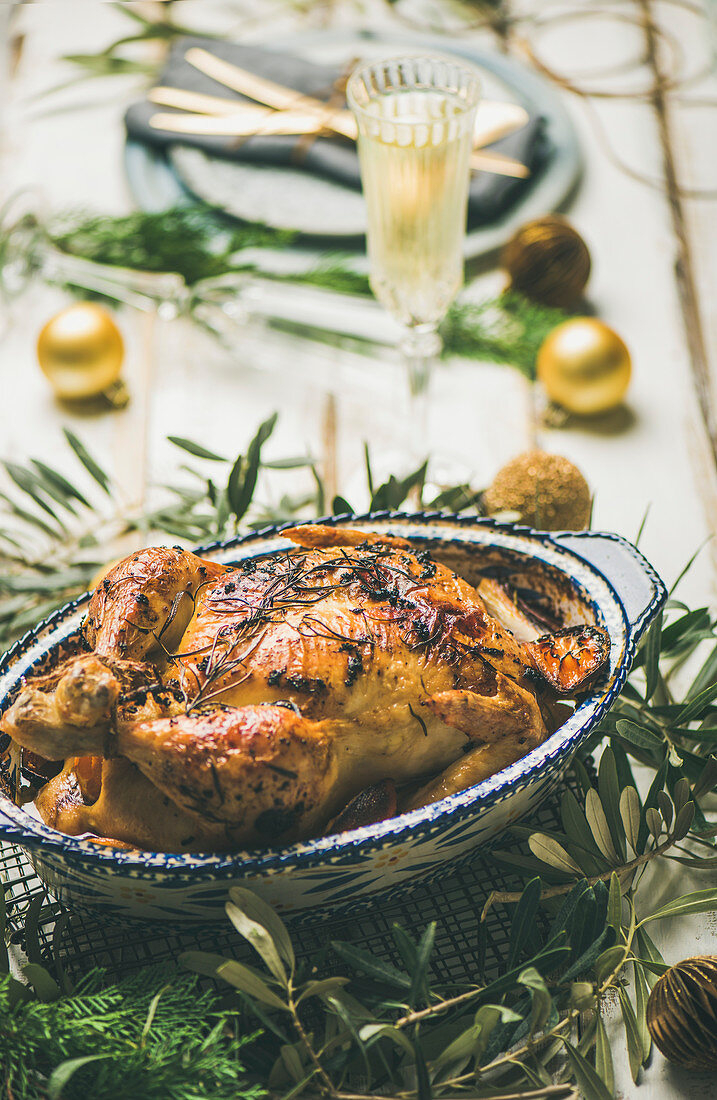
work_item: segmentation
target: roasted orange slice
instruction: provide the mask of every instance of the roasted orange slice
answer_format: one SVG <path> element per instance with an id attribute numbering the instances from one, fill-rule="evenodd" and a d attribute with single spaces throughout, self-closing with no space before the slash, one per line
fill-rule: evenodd
<path id="1" fill-rule="evenodd" d="M 610 650 L 609 636 L 599 627 L 583 625 L 563 629 L 541 637 L 534 641 L 524 643 L 523 649 L 529 656 L 534 667 L 555 692 L 561 695 L 568 695 L 584 688 L 592 680 L 608 659 Z"/>

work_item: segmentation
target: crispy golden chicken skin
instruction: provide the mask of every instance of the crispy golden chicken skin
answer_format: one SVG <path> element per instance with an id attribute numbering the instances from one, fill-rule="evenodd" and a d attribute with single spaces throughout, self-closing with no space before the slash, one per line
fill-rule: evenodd
<path id="1" fill-rule="evenodd" d="M 127 558 L 114 568 L 92 596 L 84 631 L 93 652 L 70 659 L 48 676 L 28 683 L 0 723 L 17 744 L 49 759 L 66 760 L 65 768 L 42 792 L 37 804 L 45 820 L 69 832 L 86 832 L 160 850 L 236 849 L 315 835 L 362 790 L 386 779 L 409 791 L 402 805 L 420 805 L 465 786 L 522 756 L 547 735 L 535 688 L 536 676 L 527 648 L 486 609 L 475 588 L 404 540 L 310 525 L 285 532 L 295 545 L 288 551 L 225 568 L 178 549 L 150 548 Z M 81 781 L 83 770 L 94 775 L 93 785 Z"/>

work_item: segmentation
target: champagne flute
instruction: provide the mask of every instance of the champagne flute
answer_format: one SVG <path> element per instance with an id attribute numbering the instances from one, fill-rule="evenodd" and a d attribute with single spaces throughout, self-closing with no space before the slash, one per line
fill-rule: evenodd
<path id="1" fill-rule="evenodd" d="M 465 63 L 438 56 L 407 56 L 362 65 L 352 73 L 347 85 L 347 101 L 356 119 L 362 183 L 368 214 L 367 244 L 370 267 L 370 283 L 375 296 L 406 330 L 401 347 L 408 369 L 410 391 L 414 399 L 423 394 L 423 417 L 431 364 L 443 346 L 437 329 L 463 282 L 463 254 L 474 121 L 479 97 L 478 72 Z"/>

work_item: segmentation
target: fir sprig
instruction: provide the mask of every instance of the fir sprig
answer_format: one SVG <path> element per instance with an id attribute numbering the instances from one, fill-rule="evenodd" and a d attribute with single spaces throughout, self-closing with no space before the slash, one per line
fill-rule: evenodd
<path id="1" fill-rule="evenodd" d="M 176 308 L 206 325 L 205 306 L 221 300 L 222 294 L 237 295 L 236 277 L 259 272 L 263 279 L 313 286 L 331 291 L 367 297 L 371 294 L 368 277 L 356 268 L 350 256 L 328 253 L 312 265 L 290 273 L 267 273 L 255 250 L 280 249 L 294 242 L 297 234 L 257 224 L 239 223 L 208 206 L 182 205 L 159 212 L 138 211 L 122 217 L 69 213 L 42 224 L 29 213 L 0 233 L 0 288 L 3 265 L 24 257 L 29 270 L 41 269 L 49 253 L 48 279 L 83 297 L 102 297 L 119 302 L 136 300 L 137 292 L 148 303 L 153 293 L 159 302 L 168 292 Z M 514 366 L 530 379 L 534 379 L 537 351 L 546 335 L 567 316 L 563 311 L 533 303 L 516 292 L 511 291 L 477 302 L 461 297 L 450 308 L 441 328 L 445 356 L 456 355 Z M 165 283 L 152 289 L 145 280 L 135 288 L 133 274 L 171 273 L 181 276 L 180 288 L 169 291 Z M 303 327 L 278 317 L 273 322 L 298 334 Z M 322 338 L 320 329 L 304 327 L 304 334 Z M 59 258 L 65 256 L 76 262 L 64 270 Z M 326 338 L 337 339 L 336 333 L 327 333 Z"/>
<path id="2" fill-rule="evenodd" d="M 242 1064 L 243 1049 L 252 1036 L 240 1036 L 236 1012 L 221 1009 L 217 995 L 197 989 L 197 979 L 168 967 L 151 967 L 116 983 L 109 982 L 101 969 L 88 972 L 70 994 L 53 993 L 51 975 L 36 964 L 29 964 L 30 975 L 37 984 L 45 978 L 40 992 L 6 975 L 0 975 L 0 1087 L 3 1096 L 35 1100 L 74 1100 L 123 1100 L 130 1096 L 146 1100 L 257 1100 L 265 1093 L 259 1084 L 249 1082 Z"/>
<path id="3" fill-rule="evenodd" d="M 158 212 L 137 211 L 128 215 L 114 217 L 76 212 L 57 217 L 45 228 L 49 242 L 64 253 L 99 264 L 146 272 L 171 272 L 180 274 L 190 288 L 204 279 L 212 279 L 251 267 L 239 255 L 243 249 L 288 246 L 297 235 L 287 230 L 275 230 L 259 224 L 237 222 L 208 206 L 189 203 Z"/>

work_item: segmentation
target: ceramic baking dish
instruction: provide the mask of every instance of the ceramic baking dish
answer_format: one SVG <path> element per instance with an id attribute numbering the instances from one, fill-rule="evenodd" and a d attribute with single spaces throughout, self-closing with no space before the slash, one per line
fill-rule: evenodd
<path id="1" fill-rule="evenodd" d="M 608 631 L 611 643 L 610 667 L 561 728 L 522 759 L 475 786 L 420 809 L 352 831 L 275 848 L 226 854 L 172 854 L 112 848 L 82 837 L 70 837 L 44 825 L 29 808 L 18 807 L 7 794 L 0 795 L 0 836 L 25 848 L 39 876 L 66 906 L 102 908 L 108 916 L 195 923 L 223 918 L 224 901 L 231 885 L 250 886 L 285 914 L 328 906 L 337 911 L 388 891 L 403 891 L 444 873 L 539 804 L 555 786 L 576 749 L 617 698 L 632 663 L 638 640 L 665 600 L 665 587 L 654 570 L 631 544 L 616 535 L 593 532 L 547 533 L 484 519 L 437 514 L 381 513 L 319 521 L 401 536 L 431 549 L 432 555 L 472 582 L 484 575 L 507 579 L 518 588 L 538 594 L 564 626 L 593 622 Z M 30 632 L 0 659 L 0 713 L 10 705 L 24 676 L 42 670 L 73 651 L 89 595 L 67 604 Z M 290 545 L 278 526 L 199 550 L 203 556 L 227 563 L 284 550 Z"/>

